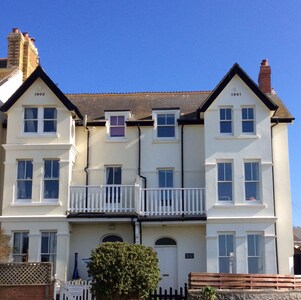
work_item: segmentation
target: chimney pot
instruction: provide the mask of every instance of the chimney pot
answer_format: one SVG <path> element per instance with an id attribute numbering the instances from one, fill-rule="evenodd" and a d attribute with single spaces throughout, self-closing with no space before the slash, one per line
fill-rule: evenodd
<path id="1" fill-rule="evenodd" d="M 22 33 L 25 38 L 28 38 L 29 37 L 28 32 L 24 32 Z"/>
<path id="2" fill-rule="evenodd" d="M 12 32 L 15 33 L 19 33 L 19 29 L 17 28 L 13 28 Z"/>
<path id="3" fill-rule="evenodd" d="M 268 60 L 267 59 L 263 59 L 261 65 L 266 66 L 268 66 Z"/>

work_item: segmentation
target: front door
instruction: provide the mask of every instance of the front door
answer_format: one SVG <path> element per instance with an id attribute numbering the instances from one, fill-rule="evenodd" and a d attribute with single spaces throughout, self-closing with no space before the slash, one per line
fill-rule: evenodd
<path id="1" fill-rule="evenodd" d="M 156 242 L 155 250 L 156 250 L 159 262 L 160 273 L 160 277 L 161 279 L 158 286 L 160 289 L 160 286 L 163 290 L 167 289 L 169 291 L 170 288 L 176 289 L 178 288 L 177 279 L 177 274 L 178 270 L 177 265 L 177 246 L 175 245 L 157 245 L 157 243 Z"/>

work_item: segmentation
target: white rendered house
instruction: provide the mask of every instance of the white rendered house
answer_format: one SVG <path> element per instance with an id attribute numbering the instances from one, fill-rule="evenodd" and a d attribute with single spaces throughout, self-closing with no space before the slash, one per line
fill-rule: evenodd
<path id="1" fill-rule="evenodd" d="M 74 254 L 78 252 L 80 277 L 88 279 L 86 265 L 93 248 L 106 241 L 124 241 L 130 243 L 141 243 L 156 249 L 160 263 L 162 287 L 181 287 L 187 280 L 189 272 L 279 273 L 286 274 L 292 273 L 293 243 L 287 129 L 293 118 L 277 95 L 270 88 L 270 67 L 265 59 L 261 66 L 258 87 L 236 63 L 212 92 L 185 92 L 110 94 L 72 94 L 64 95 L 39 66 L 34 72 L 1 108 L 7 118 L 5 157 L 4 189 L 1 222 L 6 233 L 11 235 L 15 250 L 11 259 L 15 261 L 52 261 L 59 279 L 63 280 L 72 278 Z"/>

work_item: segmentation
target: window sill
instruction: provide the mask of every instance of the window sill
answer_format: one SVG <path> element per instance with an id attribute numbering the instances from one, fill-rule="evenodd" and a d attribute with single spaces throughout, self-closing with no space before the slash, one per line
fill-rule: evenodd
<path id="1" fill-rule="evenodd" d="M 242 135 L 221 135 L 214 137 L 217 139 L 223 140 L 226 139 L 224 140 L 230 139 L 228 140 L 233 139 L 259 139 L 260 137 L 260 135 L 258 134 L 244 134 L 246 135 L 240 134 Z"/>
<path id="2" fill-rule="evenodd" d="M 115 138 L 111 137 L 107 137 L 105 141 L 105 142 L 112 143 L 125 143 L 127 142 L 127 138 L 125 137 L 117 137 Z"/>
<path id="3" fill-rule="evenodd" d="M 53 201 L 37 202 L 30 202 L 28 201 L 24 202 L 18 201 L 16 202 L 11 204 L 10 206 L 13 207 L 20 207 L 31 206 L 29 207 L 36 206 L 62 206 L 62 203 L 57 201 Z"/>
<path id="4" fill-rule="evenodd" d="M 54 137 L 59 138 L 60 136 L 60 134 L 58 133 L 23 133 L 19 135 L 18 134 L 18 138 L 52 138 Z"/>
<path id="5" fill-rule="evenodd" d="M 225 208 L 242 207 L 262 207 L 266 208 L 267 206 L 267 205 L 260 202 L 256 202 L 248 203 L 249 202 L 241 203 L 236 203 L 232 202 L 226 203 L 222 202 L 224 203 L 218 203 L 214 204 L 214 207 L 219 208 Z"/>

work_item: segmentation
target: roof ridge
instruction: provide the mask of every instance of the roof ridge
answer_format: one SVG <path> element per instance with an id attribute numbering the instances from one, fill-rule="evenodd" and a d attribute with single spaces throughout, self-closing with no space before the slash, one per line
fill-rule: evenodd
<path id="1" fill-rule="evenodd" d="M 181 94 L 188 93 L 193 94 L 204 94 L 213 92 L 210 90 L 205 90 L 207 91 L 178 91 L 160 92 L 151 91 L 139 92 L 123 92 L 99 93 L 65 93 L 66 96 L 71 95 L 126 95 L 145 94 Z"/>

